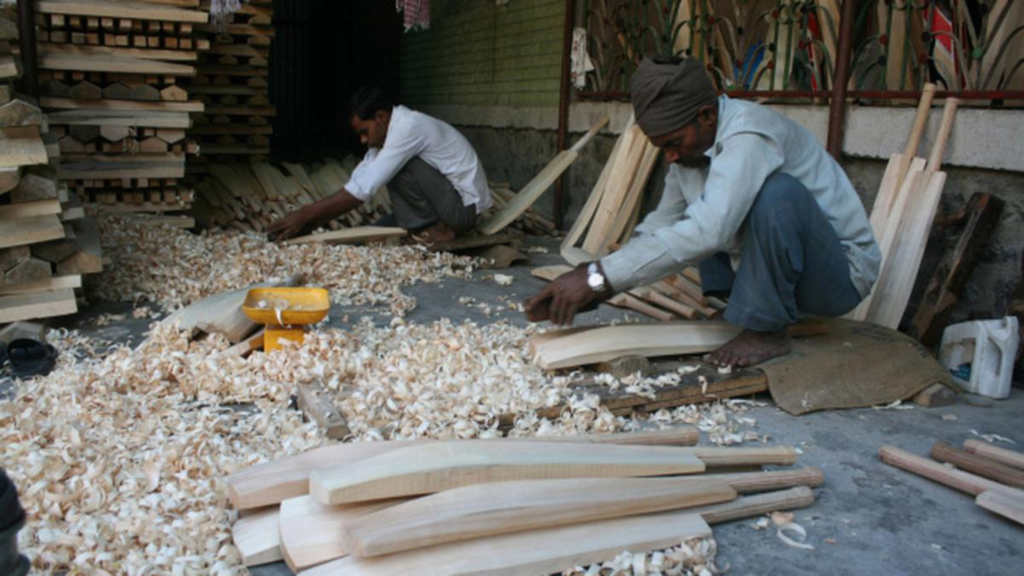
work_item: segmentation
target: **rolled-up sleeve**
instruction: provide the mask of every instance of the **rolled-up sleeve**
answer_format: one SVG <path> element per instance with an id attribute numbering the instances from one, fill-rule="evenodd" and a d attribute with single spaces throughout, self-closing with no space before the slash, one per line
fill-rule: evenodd
<path id="1" fill-rule="evenodd" d="M 617 291 L 648 284 L 666 277 L 723 249 L 738 232 L 758 193 L 769 175 L 783 165 L 782 149 L 773 141 L 758 134 L 740 133 L 721 143 L 721 151 L 713 158 L 702 196 L 688 205 L 682 218 L 671 225 L 660 227 L 633 239 L 617 252 L 603 258 L 600 263 L 610 284 Z"/>
<path id="2" fill-rule="evenodd" d="M 353 172 L 349 181 L 344 187 L 346 191 L 363 201 L 369 200 L 375 191 L 386 185 L 405 165 L 408 161 L 422 153 L 425 147 L 425 140 L 422 136 L 404 128 L 395 126 L 395 130 L 389 130 L 384 146 L 374 155 L 368 154 Z"/>

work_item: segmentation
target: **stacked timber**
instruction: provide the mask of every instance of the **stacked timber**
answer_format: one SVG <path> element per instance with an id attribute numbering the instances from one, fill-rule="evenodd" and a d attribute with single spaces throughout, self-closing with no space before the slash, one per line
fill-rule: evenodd
<path id="1" fill-rule="evenodd" d="M 33 98 L 16 94 L 12 83 L 18 76 L 19 63 L 12 55 L 10 43 L 18 37 L 11 10 L 3 9 L 0 13 L 0 68 L 0 323 L 72 314 L 77 311 L 74 289 L 81 286 L 82 274 L 99 272 L 103 268 L 96 222 L 86 216 L 77 198 L 70 197 L 66 186 L 58 180 L 54 167 L 59 161 L 59 150 L 53 133 L 49 132 L 42 112 Z"/>
<path id="2" fill-rule="evenodd" d="M 718 316 L 726 308 L 726 302 L 718 298 L 703 294 L 699 272 L 694 267 L 689 267 L 681 273 L 668 277 L 648 286 L 635 288 L 617 294 L 605 302 L 611 305 L 631 310 L 660 321 L 669 322 L 676 321 L 682 318 L 689 320 L 705 319 Z M 573 270 L 569 265 L 553 265 L 532 269 L 532 275 L 543 280 L 552 281 L 558 277 Z"/>
<path id="3" fill-rule="evenodd" d="M 209 24 L 198 27 L 210 43 L 210 49 L 199 57 L 198 73 L 190 84 L 190 89 L 206 106 L 205 112 L 193 114 L 194 126 L 188 133 L 200 142 L 203 152 L 201 157 L 190 163 L 190 170 L 201 174 L 206 163 L 265 162 L 270 152 L 271 118 L 276 114 L 268 96 L 268 60 L 274 34 L 272 0 L 252 0 L 242 5 L 226 24 Z M 209 12 L 209 1 L 203 1 L 202 8 Z"/>
<path id="4" fill-rule="evenodd" d="M 310 164 L 291 163 L 285 162 L 278 166 L 263 162 L 224 164 L 215 163 L 205 166 L 207 174 L 199 179 L 194 186 L 198 193 L 192 212 L 197 222 L 209 228 L 230 228 L 246 232 L 263 232 L 275 220 L 294 210 L 330 196 L 343 188 L 358 162 L 353 155 L 341 160 L 327 157 L 321 162 Z M 374 195 L 372 200 L 326 225 L 331 231 L 373 225 L 378 219 L 391 213 L 391 206 L 387 190 L 383 188 Z M 528 209 L 511 225 L 527 232 L 539 235 L 556 235 L 555 225 L 539 214 Z M 516 194 L 506 186 L 491 186 L 495 205 L 489 215 L 514 202 Z"/>
<path id="5" fill-rule="evenodd" d="M 59 175 L 84 202 L 112 212 L 162 212 L 188 209 L 194 193 L 179 181 L 184 177 L 186 154 L 198 154 L 198 145 L 185 137 L 191 123 L 189 114 L 203 112 L 203 103 L 192 100 L 180 81 L 196 74 L 195 63 L 206 42 L 196 37 L 195 25 L 207 22 L 208 14 L 197 9 L 199 0 L 117 2 L 110 0 L 44 0 L 37 3 L 41 103 L 63 154 Z"/>
<path id="6" fill-rule="evenodd" d="M 677 546 L 687 539 L 711 536 L 709 525 L 814 504 L 812 487 L 823 484 L 822 472 L 814 468 L 768 472 L 758 471 L 763 465 L 792 466 L 797 458 L 791 447 L 737 448 L 699 447 L 697 430 L 687 427 L 665 431 L 519 439 L 385 442 L 338 444 L 240 470 L 226 479 L 231 504 L 245 515 L 233 525 L 233 539 L 248 566 L 284 560 L 293 571 L 305 574 L 541 574 L 610 561 L 624 550 L 641 553 Z M 735 473 L 736 466 L 755 471 Z"/>

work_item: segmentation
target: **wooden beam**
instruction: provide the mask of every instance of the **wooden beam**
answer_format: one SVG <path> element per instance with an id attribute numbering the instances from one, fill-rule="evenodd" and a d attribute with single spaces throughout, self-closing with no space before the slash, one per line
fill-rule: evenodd
<path id="1" fill-rule="evenodd" d="M 250 567 L 276 562 L 284 559 L 281 553 L 279 528 L 280 518 L 279 511 L 276 507 L 269 510 L 260 511 L 236 521 L 232 527 L 232 535 L 233 541 L 241 556 L 245 566 Z"/>
<path id="2" fill-rule="evenodd" d="M 0 228 L 0 248 L 32 244 L 58 239 L 64 237 L 64 228 L 56 214 L 32 217 L 15 219 L 4 223 Z"/>
<path id="3" fill-rule="evenodd" d="M 734 500 L 738 494 L 730 486 L 709 481 L 674 478 L 576 478 L 569 479 L 505 482 L 467 486 L 420 498 L 353 519 L 348 522 L 343 533 L 343 546 L 351 553 L 363 558 L 408 551 L 413 549 L 490 536 L 692 507 Z"/>
<path id="4" fill-rule="evenodd" d="M 310 493 L 322 503 L 339 504 L 432 493 L 471 484 L 512 480 L 595 477 L 623 477 L 697 473 L 704 471 L 704 463 L 688 452 L 677 448 L 577 444 L 571 445 L 542 442 L 497 442 L 493 443 L 441 443 L 412 446 L 368 459 L 356 468 L 341 467 L 314 471 L 310 476 Z"/>
<path id="5" fill-rule="evenodd" d="M 605 117 L 596 124 L 571 148 L 560 153 L 535 177 L 516 194 L 514 200 L 478 225 L 477 229 L 483 234 L 490 235 L 497 233 L 513 222 L 535 203 L 544 192 L 551 187 L 561 175 L 578 157 L 580 151 L 609 121 L 609 117 Z"/>
<path id="6" fill-rule="evenodd" d="M 73 290 L 66 289 L 39 293 L 13 295 L 0 297 L 0 324 L 19 321 L 73 314 L 77 312 L 77 303 Z"/>
<path id="7" fill-rule="evenodd" d="M 118 57 L 160 61 L 185 62 L 195 61 L 199 58 L 196 51 L 143 48 L 135 48 L 64 44 L 40 44 L 39 54 L 62 54 L 89 57 Z"/>
<path id="8" fill-rule="evenodd" d="M 115 73 L 126 74 L 150 74 L 170 76 L 196 76 L 196 69 L 192 66 L 168 63 L 145 59 L 111 55 L 101 57 L 76 54 L 54 53 L 40 52 L 39 57 L 39 69 L 48 70 Z"/>
<path id="9" fill-rule="evenodd" d="M 41 200 L 5 205 L 0 205 L 0 225 L 7 225 L 9 220 L 55 214 L 60 214 L 62 210 L 61 203 L 55 200 Z"/>
<path id="10" fill-rule="evenodd" d="M 180 8 L 155 6 L 151 3 L 122 1 L 86 0 L 36 0 L 36 10 L 41 14 L 53 14 L 117 18 L 136 20 L 156 20 L 174 22 L 187 22 L 204 24 L 209 21 L 209 14 L 199 10 L 189 10 Z"/>
<path id="11" fill-rule="evenodd" d="M 307 495 L 309 488 L 309 476 L 314 470 L 326 468 L 353 467 L 357 462 L 419 444 L 438 442 L 425 440 L 421 441 L 398 441 L 338 444 L 317 449 L 298 455 L 253 466 L 231 474 L 227 479 L 229 500 L 236 509 L 247 509 L 276 504 L 286 499 Z M 694 428 L 686 426 L 674 429 L 645 432 L 529 438 L 528 441 L 610 444 L 648 446 L 691 446 L 697 443 L 700 434 Z M 453 441 L 461 444 L 481 442 L 516 442 L 521 440 L 508 439 Z"/>
<path id="12" fill-rule="evenodd" d="M 173 112 L 105 109 L 83 110 L 79 109 L 48 113 L 48 120 L 54 124 L 134 127 L 165 128 L 188 128 L 192 124 L 187 112 Z"/>
<path id="13" fill-rule="evenodd" d="M 682 541 L 711 535 L 711 530 L 700 516 L 684 511 L 610 520 L 503 535 L 449 544 L 375 558 L 360 559 L 350 556 L 314 568 L 305 573 L 309 576 L 344 574 L 351 576 L 372 576 L 388 574 L 426 574 L 511 576 L 556 573 L 574 566 L 600 563 L 610 560 L 625 550 L 640 552 L 676 546 Z"/>
<path id="14" fill-rule="evenodd" d="M 204 109 L 204 105 L 200 102 L 172 102 L 168 101 L 148 102 L 129 100 L 100 99 L 96 100 L 79 100 L 67 98 L 41 97 L 40 102 L 43 108 L 63 110 L 103 110 L 129 112 L 150 112 L 161 113 L 165 112 L 184 113 L 194 112 L 201 113 Z"/>
<path id="15" fill-rule="evenodd" d="M 48 157 L 41 136 L 39 126 L 14 127 L 0 128 L 0 168 L 7 167 L 14 167 L 48 163 Z"/>
<path id="16" fill-rule="evenodd" d="M 70 276 L 57 276 L 36 282 L 14 285 L 0 285 L 0 296 L 20 295 L 59 290 L 71 290 L 82 287 L 82 279 L 81 275 L 74 275 Z"/>

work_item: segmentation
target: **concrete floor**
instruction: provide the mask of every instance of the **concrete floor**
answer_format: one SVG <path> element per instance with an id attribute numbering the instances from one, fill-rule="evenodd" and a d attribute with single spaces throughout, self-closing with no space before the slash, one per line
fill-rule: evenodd
<path id="1" fill-rule="evenodd" d="M 733 574 L 888 575 L 1020 574 L 1024 559 L 1024 529 L 976 507 L 968 496 L 880 463 L 877 450 L 888 443 L 924 456 L 937 439 L 958 445 L 977 434 L 998 434 L 1018 442 L 1013 448 L 1024 450 L 1024 392 L 1015 388 L 1012 397 L 985 409 L 961 403 L 949 408 L 896 410 L 865 409 L 816 413 L 798 417 L 789 416 L 770 404 L 747 413 L 757 420 L 756 432 L 769 436 L 771 444 L 797 445 L 803 452 L 798 465 L 822 467 L 826 484 L 816 491 L 818 502 L 811 508 L 797 512 L 797 521 L 806 528 L 813 551 L 790 548 L 776 537 L 774 529 L 755 531 L 748 519 L 714 527 L 719 549 L 719 566 Z M 529 276 L 531 266 L 560 263 L 555 241 L 531 239 L 528 244 L 549 247 L 550 254 L 529 254 L 533 263 L 498 272 L 516 277 L 511 286 L 503 288 L 487 278 L 492 271 L 477 271 L 472 281 L 448 279 L 439 284 L 424 284 L 404 289 L 420 303 L 406 320 L 423 323 L 446 317 L 458 322 L 467 319 L 483 324 L 504 319 L 524 326 L 523 313 L 502 309 L 507 301 L 518 302 L 536 292 L 546 283 Z M 111 341 L 138 341 L 150 321 L 130 318 L 98 328 L 91 321 L 100 313 L 127 313 L 132 307 L 124 303 L 98 302 L 65 324 Z M 367 314 L 384 322 L 391 319 L 370 310 L 334 310 L 329 325 L 342 327 Z M 595 323 L 623 317 L 623 312 L 603 305 L 602 310 L 582 316 L 581 323 Z M 255 568 L 252 573 L 262 576 L 290 574 L 283 563 Z M 495 310 L 490 317 L 476 307 L 458 303 L 461 297 L 471 297 Z"/>

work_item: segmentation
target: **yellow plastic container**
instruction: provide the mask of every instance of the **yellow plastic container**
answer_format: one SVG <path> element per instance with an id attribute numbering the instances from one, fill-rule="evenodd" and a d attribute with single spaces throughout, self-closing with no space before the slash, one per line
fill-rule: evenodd
<path id="1" fill-rule="evenodd" d="M 265 325 L 264 342 L 264 350 L 268 352 L 282 348 L 281 342 L 287 340 L 302 344 L 306 331 L 305 326 L 319 322 L 327 316 L 330 307 L 329 292 L 321 288 L 297 287 L 280 287 L 278 288 L 255 288 L 248 291 L 243 307 L 244 313 L 254 321 Z"/>
<path id="2" fill-rule="evenodd" d="M 321 321 L 327 316 L 330 307 L 329 292 L 321 288 L 297 287 L 279 287 L 277 288 L 255 288 L 248 291 L 243 310 L 248 317 L 254 321 L 269 326 L 289 326 L 314 324 Z M 282 308 L 280 304 L 285 304 L 288 308 Z"/>

